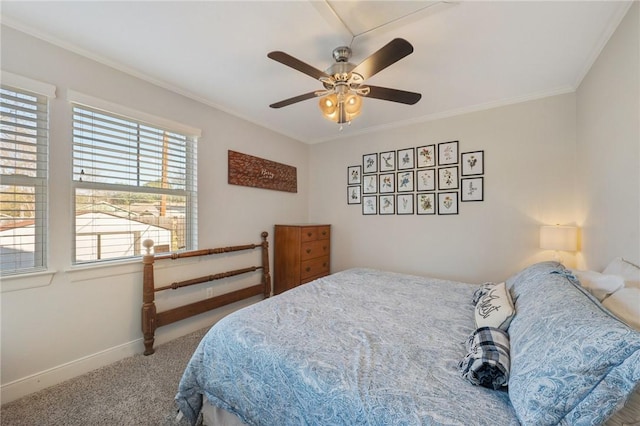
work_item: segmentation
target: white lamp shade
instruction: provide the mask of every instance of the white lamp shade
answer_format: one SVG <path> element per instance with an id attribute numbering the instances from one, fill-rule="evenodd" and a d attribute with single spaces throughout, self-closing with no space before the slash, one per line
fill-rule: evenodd
<path id="1" fill-rule="evenodd" d="M 541 226 L 540 231 L 540 248 L 549 250 L 572 251 L 577 251 L 577 227 L 569 226 Z"/>

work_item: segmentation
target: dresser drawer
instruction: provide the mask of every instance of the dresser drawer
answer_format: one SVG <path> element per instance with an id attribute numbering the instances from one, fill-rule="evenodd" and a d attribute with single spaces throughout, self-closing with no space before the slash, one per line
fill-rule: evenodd
<path id="1" fill-rule="evenodd" d="M 317 238 L 320 240 L 329 239 L 330 235 L 330 227 L 328 226 L 320 226 L 316 228 Z"/>
<path id="2" fill-rule="evenodd" d="M 303 243 L 301 244 L 300 259 L 303 261 L 323 256 L 328 256 L 330 252 L 330 243 L 328 239 L 324 240 L 320 240 Z"/>
<path id="3" fill-rule="evenodd" d="M 318 226 L 316 227 L 305 227 L 301 229 L 301 233 L 300 237 L 302 242 L 314 241 L 321 239 L 329 239 L 330 233 L 330 226 Z"/>
<path id="4" fill-rule="evenodd" d="M 309 260 L 301 262 L 300 276 L 301 280 L 319 275 L 326 274 L 329 272 L 329 256 L 325 256 L 318 258 Z"/>

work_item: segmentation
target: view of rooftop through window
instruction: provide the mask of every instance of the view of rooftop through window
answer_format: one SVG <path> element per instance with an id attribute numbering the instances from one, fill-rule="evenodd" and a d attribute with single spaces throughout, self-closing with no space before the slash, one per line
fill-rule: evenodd
<path id="1" fill-rule="evenodd" d="M 48 132 L 47 101 L 46 97 L 25 91 L 3 86 L 0 91 L 0 267 L 3 275 L 37 270 L 46 267 L 46 227 L 47 167 L 47 142 Z"/>
<path id="2" fill-rule="evenodd" d="M 154 239 L 155 251 L 174 251 L 189 248 L 191 243 L 190 229 L 194 221 L 195 189 L 195 141 L 190 137 L 101 111 L 81 106 L 73 106 L 73 176 L 75 191 L 75 262 L 88 262 L 133 256 L 143 254 L 142 242 L 146 239 Z"/>

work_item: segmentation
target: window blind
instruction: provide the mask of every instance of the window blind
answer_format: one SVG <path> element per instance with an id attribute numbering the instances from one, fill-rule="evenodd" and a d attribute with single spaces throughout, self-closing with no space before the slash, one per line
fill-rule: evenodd
<path id="1" fill-rule="evenodd" d="M 196 137 L 82 105 L 73 105 L 73 178 L 75 193 L 75 263 L 92 262 L 144 255 L 142 243 L 146 238 L 154 240 L 156 252 L 195 249 L 196 202 Z"/>
<path id="2" fill-rule="evenodd" d="M 0 89 L 0 268 L 3 275 L 37 271 L 46 268 L 46 261 L 48 165 L 48 98 L 42 95 L 4 85 Z"/>

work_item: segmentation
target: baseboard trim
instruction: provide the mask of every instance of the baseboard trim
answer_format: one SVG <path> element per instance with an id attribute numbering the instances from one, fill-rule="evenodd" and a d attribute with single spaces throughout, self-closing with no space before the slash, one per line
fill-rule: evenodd
<path id="1" fill-rule="evenodd" d="M 119 345 L 107 349 L 16 380 L 0 386 L 0 404 L 5 404 L 46 388 L 53 386 L 134 355 L 143 353 L 144 348 L 143 339 L 139 338 L 129 342 Z M 179 323 L 170 324 L 155 332 L 155 348 L 170 341 L 206 327 L 210 327 L 221 318 L 238 309 L 261 300 L 261 296 L 255 296 L 184 320 Z"/>
<path id="2" fill-rule="evenodd" d="M 141 352 L 143 347 L 143 339 L 136 339 L 136 340 L 107 349 L 99 352 L 52 368 L 14 381 L 0 386 L 0 403 L 5 404 L 30 394 L 63 382 L 94 370 L 108 365 Z"/>

